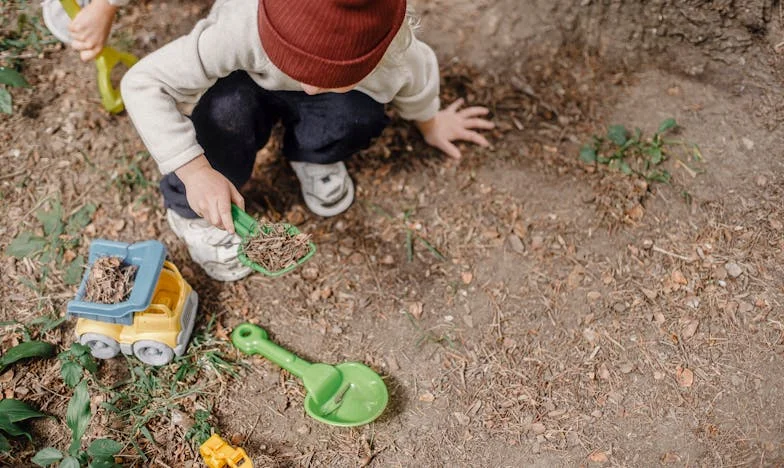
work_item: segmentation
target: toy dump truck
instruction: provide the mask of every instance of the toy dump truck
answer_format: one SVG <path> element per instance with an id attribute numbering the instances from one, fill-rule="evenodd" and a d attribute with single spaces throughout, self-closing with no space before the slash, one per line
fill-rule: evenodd
<path id="1" fill-rule="evenodd" d="M 184 353 L 193 330 L 198 302 L 198 295 L 184 279 L 175 265 L 165 260 L 166 250 L 162 243 L 151 240 L 132 244 L 103 240 L 96 240 L 91 243 L 87 268 L 75 298 L 67 304 L 67 314 L 78 318 L 76 332 L 78 342 L 89 347 L 93 356 L 100 359 L 111 359 L 121 352 L 127 355 L 134 355 L 145 364 L 156 366 L 165 365 Z M 124 265 L 134 265 L 138 267 L 130 294 L 125 301 L 114 304 L 107 304 L 85 301 L 85 293 L 91 269 L 97 259 L 105 256 L 118 257 Z"/>

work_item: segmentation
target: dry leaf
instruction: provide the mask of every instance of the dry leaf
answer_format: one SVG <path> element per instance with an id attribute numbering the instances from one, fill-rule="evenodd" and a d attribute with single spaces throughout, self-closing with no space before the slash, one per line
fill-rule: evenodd
<path id="1" fill-rule="evenodd" d="M 464 426 L 469 424 L 470 422 L 470 418 L 464 414 L 460 412 L 455 412 L 453 413 L 459 424 Z"/>
<path id="2" fill-rule="evenodd" d="M 605 380 L 609 379 L 610 375 L 610 373 L 605 363 L 602 363 L 599 368 L 597 374 L 598 375 L 600 379 Z"/>
<path id="3" fill-rule="evenodd" d="M 606 453 L 602 451 L 596 451 L 589 455 L 588 459 L 592 462 L 597 463 L 607 463 L 608 461 L 608 457 Z"/>
<path id="4" fill-rule="evenodd" d="M 680 270 L 674 270 L 671 275 L 671 280 L 676 284 L 683 285 L 687 285 L 688 281 Z"/>
<path id="5" fill-rule="evenodd" d="M 666 464 L 670 464 L 678 462 L 680 458 L 676 453 L 672 452 L 667 452 L 660 459 L 661 463 Z"/>
<path id="6" fill-rule="evenodd" d="M 689 369 L 678 366 L 676 370 L 676 378 L 680 386 L 685 387 L 692 387 L 694 380 L 694 376 L 693 372 Z"/>
<path id="7" fill-rule="evenodd" d="M 461 278 L 464 284 L 468 285 L 472 282 L 473 276 L 471 272 L 462 272 L 461 274 Z"/>
<path id="8" fill-rule="evenodd" d="M 699 321 L 695 319 L 687 319 L 683 325 L 681 334 L 683 339 L 687 339 L 691 338 L 695 334 L 699 324 Z"/>
<path id="9" fill-rule="evenodd" d="M 409 314 L 410 314 L 416 319 L 417 319 L 421 318 L 423 311 L 423 304 L 420 302 L 414 302 L 409 304 L 408 309 Z"/>

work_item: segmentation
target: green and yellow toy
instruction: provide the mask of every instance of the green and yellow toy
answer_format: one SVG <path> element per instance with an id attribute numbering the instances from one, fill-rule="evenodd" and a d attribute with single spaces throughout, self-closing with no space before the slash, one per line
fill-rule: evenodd
<path id="1" fill-rule="evenodd" d="M 89 347 L 93 356 L 100 359 L 111 359 L 121 352 L 127 355 L 134 355 L 145 364 L 156 366 L 165 365 L 184 353 L 190 338 L 195 321 L 198 302 L 198 295 L 184 279 L 175 265 L 165 260 L 165 247 L 158 241 L 147 241 L 131 244 L 98 239 L 92 242 L 88 260 L 89 264 L 75 298 L 67 304 L 67 314 L 77 317 L 76 334 L 78 342 Z M 84 298 L 91 267 L 98 258 L 107 256 L 119 257 L 123 264 L 138 266 L 130 296 L 124 302 L 113 304 L 86 302 Z"/>
<path id="2" fill-rule="evenodd" d="M 97 83 L 103 107 L 109 112 L 115 114 L 124 111 L 124 106 L 120 91 L 113 86 L 111 80 L 111 74 L 113 69 L 117 64 L 121 63 L 130 68 L 139 60 L 135 55 L 121 51 L 109 46 L 105 46 L 94 60 L 97 71 Z M 75 0 L 44 0 L 43 5 L 43 19 L 49 29 L 57 38 L 66 43 L 70 43 L 71 38 L 67 28 L 70 19 L 74 18 L 81 9 L 80 4 Z M 81 0 L 82 5 L 86 3 Z"/>

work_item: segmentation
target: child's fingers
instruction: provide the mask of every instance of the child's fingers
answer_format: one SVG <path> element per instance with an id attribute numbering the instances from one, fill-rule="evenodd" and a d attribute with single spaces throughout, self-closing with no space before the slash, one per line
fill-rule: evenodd
<path id="1" fill-rule="evenodd" d="M 233 184 L 230 184 L 232 202 L 237 205 L 240 209 L 244 210 L 245 209 L 244 200 L 243 196 L 242 196 Z"/>
<path id="2" fill-rule="evenodd" d="M 474 118 L 470 118 L 472 119 L 467 119 L 464 123 L 465 128 L 491 129 L 495 128 L 495 124 L 492 122 L 484 119 Z"/>
<path id="3" fill-rule="evenodd" d="M 455 112 L 464 104 L 464 100 L 463 98 L 459 98 L 448 106 L 447 110 L 454 112 Z"/>
<path id="4" fill-rule="evenodd" d="M 445 154 L 451 158 L 456 159 L 461 159 L 461 153 L 459 149 L 452 143 L 449 141 L 445 140 L 438 146 Z"/>
<path id="5" fill-rule="evenodd" d="M 80 57 L 82 61 L 86 62 L 95 59 L 102 49 L 103 48 L 97 47 L 99 48 L 94 48 L 90 50 L 81 51 L 80 53 Z"/>
<path id="6" fill-rule="evenodd" d="M 218 215 L 220 219 L 223 229 L 233 234 L 235 230 L 234 229 L 231 213 L 230 199 L 222 198 L 218 203 Z"/>
<path id="7" fill-rule="evenodd" d="M 476 117 L 486 115 L 491 111 L 487 108 L 479 106 L 475 106 L 473 107 L 469 107 L 464 109 L 459 112 L 462 117 L 467 118 Z"/>
<path id="8" fill-rule="evenodd" d="M 86 50 L 90 48 L 90 46 L 87 41 L 79 39 L 73 38 L 71 44 L 71 46 L 75 49 L 79 51 Z"/>
<path id="9" fill-rule="evenodd" d="M 459 133 L 459 139 L 467 141 L 472 142 L 480 146 L 485 147 L 490 146 L 486 138 L 480 134 L 474 131 L 470 130 L 464 130 Z"/>

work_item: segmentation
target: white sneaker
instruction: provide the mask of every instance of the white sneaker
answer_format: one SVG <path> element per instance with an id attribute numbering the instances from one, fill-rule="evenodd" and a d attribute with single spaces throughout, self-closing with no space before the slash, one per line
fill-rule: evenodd
<path id="1" fill-rule="evenodd" d="M 291 165 L 299 179 L 305 203 L 312 212 L 323 217 L 329 217 L 337 215 L 347 210 L 354 200 L 354 184 L 348 174 L 344 162 L 329 164 L 317 164 L 291 161 Z"/>
<path id="2" fill-rule="evenodd" d="M 169 209 L 167 213 L 167 220 L 174 233 L 185 242 L 192 259 L 203 268 L 207 275 L 216 280 L 226 282 L 239 280 L 250 274 L 252 270 L 239 262 L 238 255 L 238 247 L 242 241 L 238 235 L 229 233 L 214 226 L 202 218 L 191 219 L 183 217 Z"/>

